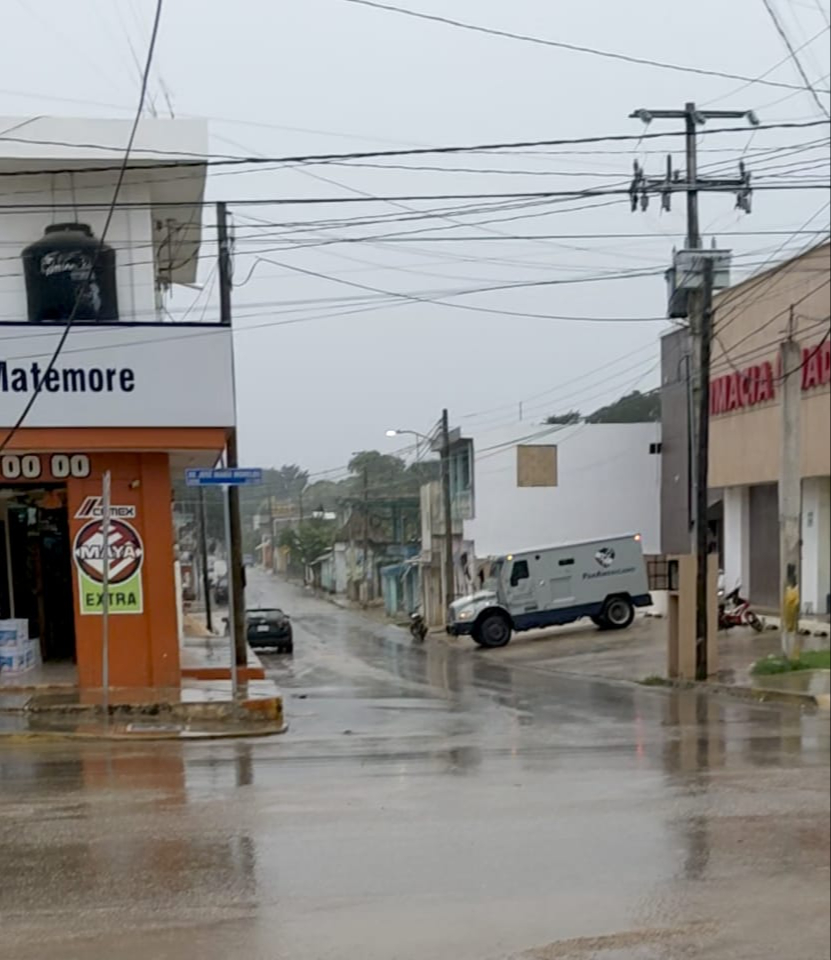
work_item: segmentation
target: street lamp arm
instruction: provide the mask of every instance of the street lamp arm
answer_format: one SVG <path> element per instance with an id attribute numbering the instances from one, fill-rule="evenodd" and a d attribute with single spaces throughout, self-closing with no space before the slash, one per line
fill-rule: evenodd
<path id="1" fill-rule="evenodd" d="M 406 429 L 391 429 L 386 432 L 386 436 L 392 438 L 403 435 L 411 435 L 416 437 L 419 439 L 428 443 L 432 443 L 432 439 L 429 437 L 417 431 Z"/>

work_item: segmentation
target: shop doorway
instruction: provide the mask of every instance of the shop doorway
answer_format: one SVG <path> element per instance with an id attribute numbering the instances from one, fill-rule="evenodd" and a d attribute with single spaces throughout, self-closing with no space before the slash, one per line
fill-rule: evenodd
<path id="1" fill-rule="evenodd" d="M 0 487 L 0 619 L 28 620 L 30 637 L 38 639 L 44 663 L 75 663 L 76 652 L 70 533 L 65 487 L 56 485 L 36 488 Z"/>

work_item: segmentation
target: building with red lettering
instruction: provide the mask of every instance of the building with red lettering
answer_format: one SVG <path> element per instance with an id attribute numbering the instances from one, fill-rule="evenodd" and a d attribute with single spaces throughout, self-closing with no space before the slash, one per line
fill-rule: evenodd
<path id="1" fill-rule="evenodd" d="M 804 613 L 827 613 L 831 598 L 831 253 L 825 243 L 717 295 L 711 392 L 710 493 L 710 527 L 720 546 L 727 585 L 740 582 L 758 606 L 778 609 L 780 593 L 778 480 L 780 471 L 782 369 L 778 354 L 791 317 L 802 352 L 801 466 L 803 499 L 801 592 Z M 669 553 L 689 551 L 688 473 L 689 469 L 688 390 L 687 376 L 689 345 L 686 329 L 665 336 L 662 343 L 663 411 L 662 548 Z"/>
<path id="2" fill-rule="evenodd" d="M 173 156 L 198 160 L 207 153 L 207 130 L 204 122 L 143 120 L 113 214 L 109 215 L 130 126 L 129 122 L 40 118 L 22 122 L 3 118 L 0 128 L 21 128 L 20 135 L 3 141 L 0 168 L 3 210 L 0 216 L 0 481 L 0 666 L 6 674 L 26 669 L 26 657 L 70 665 L 83 689 L 100 686 L 102 677 L 102 618 L 104 567 L 109 574 L 111 684 L 116 687 L 177 687 L 180 681 L 179 606 L 176 583 L 171 484 L 188 467 L 211 467 L 221 456 L 234 421 L 231 329 L 217 322 L 216 311 L 183 311 L 200 292 L 194 289 L 200 256 L 215 257 L 212 248 L 201 254 L 205 165 L 167 166 Z M 107 472 L 113 477 L 109 544 L 102 537 L 102 481 Z M 33 641 L 27 646 L 9 641 L 9 623 Z"/>

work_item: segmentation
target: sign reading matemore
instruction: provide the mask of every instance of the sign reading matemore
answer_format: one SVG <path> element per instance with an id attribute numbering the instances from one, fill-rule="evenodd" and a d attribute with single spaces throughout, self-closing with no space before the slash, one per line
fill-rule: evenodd
<path id="1" fill-rule="evenodd" d="M 780 362 L 765 361 L 715 379 L 710 385 L 710 415 L 717 416 L 736 411 L 752 408 L 776 399 L 777 391 L 782 379 Z M 803 349 L 802 376 L 802 390 L 806 392 L 831 383 L 831 343 L 827 339 L 818 344 Z"/>
<path id="2" fill-rule="evenodd" d="M 97 497 L 88 497 L 77 512 L 76 519 L 89 521 L 77 532 L 73 549 L 73 556 L 78 572 L 81 615 L 102 615 L 104 599 L 103 587 L 105 564 L 108 570 L 110 614 L 139 615 L 143 613 L 143 589 L 141 573 L 144 561 L 144 546 L 140 534 L 128 520 L 136 519 L 136 508 L 131 506 L 112 506 L 110 512 L 108 545 L 104 545 L 102 500 Z"/>
<path id="3" fill-rule="evenodd" d="M 28 428 L 116 427 L 227 427 L 235 424 L 231 329 L 217 324 L 171 324 L 138 326 L 126 324 L 82 325 L 72 326 L 52 370 L 49 363 L 67 328 L 62 326 L 4 324 L 0 341 L 0 429 L 13 426 L 36 393 L 38 398 L 26 418 Z"/>

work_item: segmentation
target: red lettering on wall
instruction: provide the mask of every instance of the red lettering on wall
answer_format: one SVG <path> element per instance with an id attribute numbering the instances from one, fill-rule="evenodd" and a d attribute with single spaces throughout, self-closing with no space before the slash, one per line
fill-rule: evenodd
<path id="1" fill-rule="evenodd" d="M 757 393 L 757 404 L 769 401 L 775 399 L 775 384 L 772 364 L 766 360 L 761 366 L 760 384 Z"/>
<path id="2" fill-rule="evenodd" d="M 765 361 L 758 365 L 752 365 L 744 370 L 717 378 L 711 383 L 710 398 L 711 416 L 717 416 L 733 411 L 754 407 L 776 399 L 776 384 L 782 380 L 782 366 L 781 355 L 774 361 Z M 802 390 L 807 391 L 831 384 L 831 340 L 826 340 L 802 351 Z"/>
<path id="3" fill-rule="evenodd" d="M 818 347 L 808 348 L 803 350 L 802 371 L 802 389 L 805 390 L 811 389 L 819 385 L 821 376 L 820 367 L 820 352 Z"/>
<path id="4" fill-rule="evenodd" d="M 831 340 L 826 339 L 821 346 L 818 359 L 819 369 L 819 385 L 824 386 L 831 383 Z"/>
<path id="5" fill-rule="evenodd" d="M 738 409 L 742 406 L 739 386 L 740 374 L 734 373 L 729 375 L 727 411 L 732 411 Z"/>
<path id="6" fill-rule="evenodd" d="M 727 390 L 729 377 L 722 376 L 712 382 L 710 392 L 710 408 L 711 416 L 715 416 L 723 414 L 727 408 Z"/>

